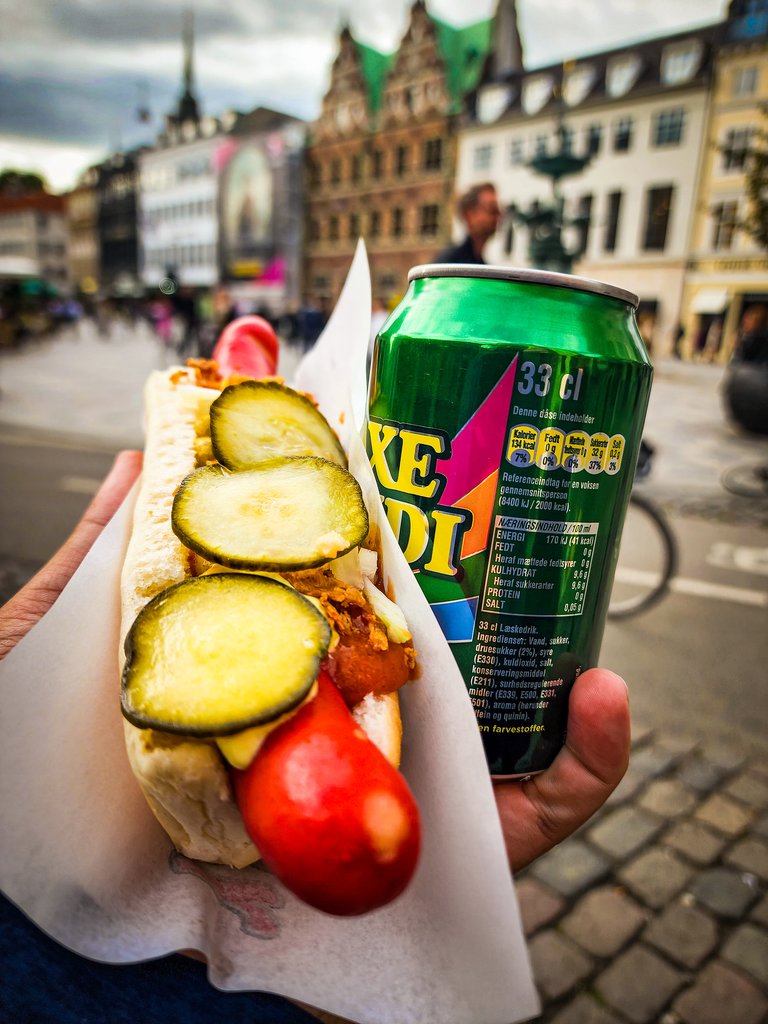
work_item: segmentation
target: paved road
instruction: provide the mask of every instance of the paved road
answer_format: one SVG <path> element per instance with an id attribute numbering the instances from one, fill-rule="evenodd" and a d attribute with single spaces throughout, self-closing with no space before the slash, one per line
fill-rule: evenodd
<path id="1" fill-rule="evenodd" d="M 601 653 L 601 662 L 622 674 L 629 683 L 633 709 L 639 720 L 658 729 L 708 740 L 727 739 L 755 752 L 768 751 L 768 688 L 765 684 L 768 661 L 768 578 L 765 574 L 765 560 L 768 555 L 768 535 L 761 529 L 676 517 L 671 520 L 681 546 L 681 567 L 671 593 L 656 607 L 636 618 L 608 624 Z"/>

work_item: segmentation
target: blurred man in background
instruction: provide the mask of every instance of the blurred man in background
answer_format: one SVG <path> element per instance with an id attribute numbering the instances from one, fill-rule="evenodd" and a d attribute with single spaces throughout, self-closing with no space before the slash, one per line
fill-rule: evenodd
<path id="1" fill-rule="evenodd" d="M 484 264 L 483 252 L 486 244 L 496 231 L 501 220 L 502 213 L 495 187 L 492 183 L 487 182 L 472 186 L 459 198 L 457 206 L 458 214 L 466 226 L 466 238 L 460 243 L 447 248 L 436 256 L 435 262 L 444 263 Z"/>

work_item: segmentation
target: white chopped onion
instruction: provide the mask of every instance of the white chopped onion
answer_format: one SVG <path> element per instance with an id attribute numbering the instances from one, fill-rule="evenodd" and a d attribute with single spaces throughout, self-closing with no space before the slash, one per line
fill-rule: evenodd
<path id="1" fill-rule="evenodd" d="M 370 580 L 374 580 L 376 576 L 378 567 L 378 556 L 376 551 L 364 548 L 359 549 L 359 558 L 360 568 L 363 576 Z"/>
<path id="2" fill-rule="evenodd" d="M 393 602 L 368 579 L 364 580 L 364 592 L 374 611 L 384 624 L 386 628 L 388 637 L 393 643 L 405 643 L 411 639 L 411 635 L 408 629 L 406 620 L 401 609 Z"/>
<path id="3" fill-rule="evenodd" d="M 362 590 L 364 579 L 359 556 L 362 549 L 354 548 L 343 555 L 332 560 L 328 565 L 334 577 L 344 583 Z"/>

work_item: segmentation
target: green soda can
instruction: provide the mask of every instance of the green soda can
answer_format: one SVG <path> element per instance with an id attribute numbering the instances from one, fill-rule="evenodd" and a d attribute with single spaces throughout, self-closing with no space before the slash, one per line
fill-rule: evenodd
<path id="1" fill-rule="evenodd" d="M 371 368 L 366 445 L 388 520 L 452 649 L 473 702 L 491 774 L 499 779 L 528 776 L 549 766 L 565 739 L 569 690 L 580 672 L 596 664 L 651 386 L 652 368 L 634 318 L 638 297 L 619 288 L 571 275 L 499 267 L 445 264 L 413 267 L 407 293 L 378 335 Z"/>

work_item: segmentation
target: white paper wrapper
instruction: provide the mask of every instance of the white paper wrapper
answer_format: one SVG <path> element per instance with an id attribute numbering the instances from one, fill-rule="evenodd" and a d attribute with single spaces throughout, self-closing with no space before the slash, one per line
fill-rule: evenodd
<path id="1" fill-rule="evenodd" d="M 402 692 L 405 733 L 403 770 L 421 806 L 424 849 L 416 877 L 404 895 L 388 907 L 360 918 L 336 919 L 303 906 L 260 866 L 238 871 L 194 862 L 176 854 L 145 804 L 125 757 L 118 693 L 118 582 L 133 501 L 129 499 L 111 522 L 51 611 L 0 666 L 0 886 L 43 930 L 79 954 L 109 963 L 136 962 L 195 947 L 208 957 L 210 982 L 223 989 L 272 991 L 366 1024 L 509 1024 L 536 1016 L 538 1006 L 479 734 L 461 676 L 425 600 L 384 519 L 379 516 L 386 570 L 413 632 L 423 675 Z M 375 487 L 357 431 L 364 409 L 364 368 L 370 318 L 370 282 L 364 248 L 359 247 L 340 301 L 321 339 L 297 370 L 295 383 L 315 393 L 325 414 L 345 432 L 353 470 L 363 482 L 373 510 L 379 505 Z"/>

